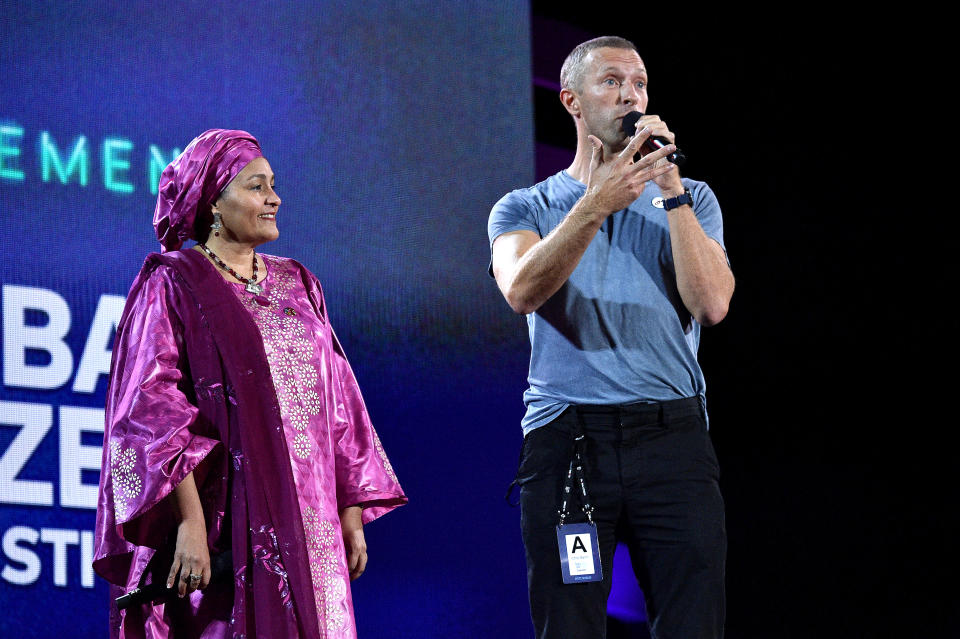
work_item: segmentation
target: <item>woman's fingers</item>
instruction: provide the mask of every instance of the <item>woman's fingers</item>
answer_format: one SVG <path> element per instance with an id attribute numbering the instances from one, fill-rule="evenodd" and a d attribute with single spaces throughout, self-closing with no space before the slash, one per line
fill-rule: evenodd
<path id="1" fill-rule="evenodd" d="M 190 561 L 177 555 L 172 563 L 170 572 L 167 579 L 167 588 L 175 587 L 179 596 L 183 597 L 196 590 L 206 588 L 210 582 L 211 567 L 199 561 Z"/>
<path id="2" fill-rule="evenodd" d="M 367 551 L 364 549 L 351 552 L 348 562 L 350 574 L 350 579 L 355 580 L 364 573 L 367 562 Z"/>
<path id="3" fill-rule="evenodd" d="M 175 556 L 174 560 L 173 560 L 166 584 L 167 588 L 173 587 L 177 582 L 177 578 L 181 565 L 178 557 Z"/>
<path id="4" fill-rule="evenodd" d="M 200 587 L 206 573 L 200 568 L 195 566 L 190 570 L 183 570 L 181 574 L 179 593 L 181 597 L 196 590 Z"/>
<path id="5" fill-rule="evenodd" d="M 177 540 L 171 574 L 176 575 L 175 569 L 179 566 L 179 578 L 176 585 L 179 596 L 183 597 L 187 594 L 207 585 L 210 578 L 210 564 L 209 551 L 206 544 L 206 529 L 203 519 L 195 518 L 181 521 L 178 527 Z"/>

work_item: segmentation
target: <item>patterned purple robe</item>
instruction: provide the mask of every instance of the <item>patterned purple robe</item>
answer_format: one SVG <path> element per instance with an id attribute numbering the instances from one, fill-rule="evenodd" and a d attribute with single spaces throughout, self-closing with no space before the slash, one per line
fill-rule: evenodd
<path id="1" fill-rule="evenodd" d="M 183 599 L 111 612 L 113 637 L 165 639 L 175 630 L 176 637 L 312 637 L 347 638 L 356 636 L 338 509 L 362 504 L 364 524 L 407 502 L 367 414 L 355 378 L 328 321 L 321 288 L 315 277 L 293 260 L 264 256 L 268 273 L 263 293 L 256 297 L 225 281 L 205 257 L 193 250 L 150 255 L 132 287 L 117 331 L 106 410 L 106 425 L 97 519 L 94 569 L 114 585 L 111 595 L 166 578 L 172 556 L 176 520 L 165 497 L 192 471 L 205 512 L 211 554 L 231 549 L 234 576 Z"/>

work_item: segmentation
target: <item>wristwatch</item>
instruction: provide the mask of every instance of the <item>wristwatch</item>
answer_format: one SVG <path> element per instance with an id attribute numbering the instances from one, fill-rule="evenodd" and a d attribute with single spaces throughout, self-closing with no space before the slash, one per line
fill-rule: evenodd
<path id="1" fill-rule="evenodd" d="M 665 211 L 669 211 L 684 204 L 690 205 L 692 206 L 694 201 L 691 193 L 688 188 L 684 188 L 684 191 L 681 195 L 665 199 L 663 203 Z"/>

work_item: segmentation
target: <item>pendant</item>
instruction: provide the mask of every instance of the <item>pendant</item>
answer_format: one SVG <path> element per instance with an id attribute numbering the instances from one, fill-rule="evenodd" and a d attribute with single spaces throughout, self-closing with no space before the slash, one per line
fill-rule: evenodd
<path id="1" fill-rule="evenodd" d="M 255 295 L 259 295 L 263 289 L 261 285 L 253 282 L 246 283 L 245 289 L 246 291 Z"/>

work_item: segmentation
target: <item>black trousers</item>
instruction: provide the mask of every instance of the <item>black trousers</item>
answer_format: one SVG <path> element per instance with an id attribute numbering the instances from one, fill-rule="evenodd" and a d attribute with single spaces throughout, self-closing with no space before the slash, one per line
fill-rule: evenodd
<path id="1" fill-rule="evenodd" d="M 613 556 L 618 540 L 628 546 L 635 575 L 645 595 L 652 636 L 656 639 L 720 639 L 723 635 L 725 608 L 724 580 L 726 543 L 723 502 L 718 485 L 718 466 L 698 397 L 660 403 L 617 406 L 572 406 L 552 422 L 526 435 L 516 482 L 520 486 L 521 528 L 526 552 L 531 613 L 538 639 L 598 639 L 606 636 L 606 603 L 610 591 Z M 573 452 L 573 437 L 582 430 L 586 437 L 586 479 L 598 533 L 604 581 L 563 585 L 555 531 L 565 475 Z M 568 523 L 586 521 L 577 490 Z"/>

